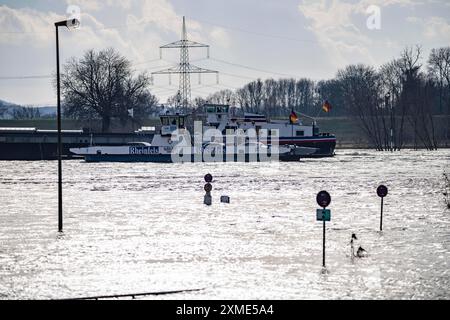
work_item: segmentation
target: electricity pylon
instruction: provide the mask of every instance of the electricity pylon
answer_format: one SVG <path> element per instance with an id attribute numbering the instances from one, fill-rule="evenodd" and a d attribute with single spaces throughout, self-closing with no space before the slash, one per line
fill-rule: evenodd
<path id="1" fill-rule="evenodd" d="M 186 112 L 191 101 L 190 74 L 194 74 L 214 73 L 218 76 L 218 71 L 201 68 L 190 64 L 189 59 L 189 48 L 193 47 L 196 48 L 207 48 L 207 56 L 209 59 L 209 45 L 198 43 L 187 39 L 187 35 L 185 22 L 185 18 L 183 15 L 182 33 L 181 40 L 161 46 L 160 49 L 160 55 L 162 59 L 162 49 L 167 49 L 180 48 L 180 61 L 178 65 L 174 67 L 154 72 L 152 72 L 152 75 L 159 74 L 169 74 L 169 78 L 171 74 L 180 74 L 178 98 L 179 102 L 183 108 L 183 112 Z"/>

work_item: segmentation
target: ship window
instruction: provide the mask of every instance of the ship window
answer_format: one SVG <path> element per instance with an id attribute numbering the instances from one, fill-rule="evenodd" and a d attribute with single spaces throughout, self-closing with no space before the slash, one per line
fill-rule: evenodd
<path id="1" fill-rule="evenodd" d="M 303 130 L 300 130 L 296 131 L 296 136 L 304 136 L 304 131 Z"/>

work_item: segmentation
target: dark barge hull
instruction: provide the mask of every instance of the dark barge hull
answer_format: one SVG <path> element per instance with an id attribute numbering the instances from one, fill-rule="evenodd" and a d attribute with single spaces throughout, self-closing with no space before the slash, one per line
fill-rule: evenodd
<path id="1" fill-rule="evenodd" d="M 332 157 L 335 155 L 336 139 L 335 135 L 326 134 L 316 136 L 308 137 L 300 137 L 296 138 L 288 137 L 280 137 L 279 145 L 296 145 L 302 147 L 308 147 L 318 149 L 313 154 L 302 156 L 302 158 L 313 158 Z"/>
<path id="2" fill-rule="evenodd" d="M 19 130 L 13 130 L 9 131 L 4 131 L 0 132 L 0 160 L 24 160 L 28 161 L 39 160 L 57 160 L 57 132 L 53 130 L 51 131 L 38 130 L 31 132 L 23 132 Z M 97 133 L 72 132 L 62 131 L 62 151 L 63 159 L 78 159 L 80 158 L 69 151 L 70 148 L 78 148 L 90 146 L 92 141 L 93 145 L 112 146 L 116 146 L 138 141 L 143 142 L 151 142 L 154 134 L 132 133 L 113 133 L 109 134 Z"/>
<path id="3" fill-rule="evenodd" d="M 174 163 L 170 154 L 134 155 L 122 155 L 100 154 L 93 154 L 91 155 L 85 155 L 84 158 L 86 162 L 140 162 L 163 163 Z M 209 160 L 202 158 L 202 162 L 247 162 L 245 163 L 254 162 L 269 162 L 275 160 L 270 157 L 261 157 L 256 154 L 251 155 L 246 154 L 242 159 L 241 155 L 234 154 L 232 158 L 225 155 L 219 158 L 213 160 Z M 281 161 L 289 161 L 293 162 L 298 161 L 304 156 L 296 155 L 280 155 L 278 159 Z M 188 161 L 182 161 L 181 159 L 178 163 L 195 163 L 197 160 L 193 154 Z"/>
<path id="4" fill-rule="evenodd" d="M 0 133 L 0 160 L 24 160 L 28 161 L 39 160 L 57 160 L 57 132 L 54 130 L 9 130 L 11 131 L 2 130 Z M 63 159 L 78 159 L 80 158 L 69 151 L 70 148 L 80 148 L 90 146 L 92 141 L 92 145 L 113 146 L 117 146 L 137 141 L 142 142 L 151 142 L 153 138 L 153 134 L 149 133 L 87 133 L 80 131 L 62 131 L 62 151 Z M 329 157 L 333 156 L 336 144 L 336 138 L 332 135 L 320 135 L 322 136 L 295 138 L 286 138 L 280 137 L 279 145 L 296 145 L 304 147 L 310 147 L 319 149 L 313 154 L 301 157 L 304 158 L 312 158 Z"/>

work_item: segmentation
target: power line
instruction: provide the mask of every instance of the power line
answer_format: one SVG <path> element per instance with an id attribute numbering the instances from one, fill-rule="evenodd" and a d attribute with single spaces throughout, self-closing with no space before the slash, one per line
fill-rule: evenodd
<path id="1" fill-rule="evenodd" d="M 162 61 L 164 59 L 159 58 L 155 58 L 155 59 L 148 60 L 135 63 L 132 64 L 135 65 L 139 65 L 151 63 L 158 61 Z"/>
<path id="2" fill-rule="evenodd" d="M 235 74 L 223 72 L 221 72 L 221 74 L 226 75 L 233 77 L 244 79 L 251 80 L 256 80 L 259 78 L 253 77 L 249 77 Z"/>
<path id="3" fill-rule="evenodd" d="M 235 87 L 222 84 L 218 84 L 218 86 L 223 87 L 225 89 L 235 90 L 241 87 Z"/>
<path id="4" fill-rule="evenodd" d="M 16 80 L 33 79 L 48 79 L 53 77 L 50 75 L 30 75 L 28 76 L 4 76 L 0 77 L 0 80 Z"/>
<path id="5" fill-rule="evenodd" d="M 230 30 L 238 31 L 244 33 L 250 34 L 258 36 L 292 41 L 320 45 L 319 41 L 301 39 L 279 35 L 267 34 L 250 30 L 218 24 L 196 18 L 197 21 L 214 26 Z M 146 20 L 145 17 L 142 21 L 133 23 L 128 23 L 120 25 L 114 25 L 99 27 L 90 27 L 91 30 L 95 30 L 99 31 L 113 29 L 117 29 L 117 30 L 129 28 L 130 26 L 134 26 L 144 24 L 148 24 L 161 21 L 165 21 L 168 19 L 156 19 Z M 51 30 L 47 31 L 1 31 L 0 34 L 44 34 L 51 33 L 54 31 Z M 82 26 L 78 31 L 84 31 Z M 169 19 L 174 21 L 178 19 Z"/>
<path id="6" fill-rule="evenodd" d="M 297 76 L 290 74 L 280 73 L 266 70 L 253 67 L 235 63 L 219 59 L 211 58 L 210 57 L 211 60 L 226 64 L 230 65 L 247 69 L 260 72 L 277 75 L 284 76 L 295 77 L 293 78 L 297 77 Z"/>
<path id="7" fill-rule="evenodd" d="M 286 40 L 304 43 L 309 43 L 319 45 L 321 44 L 318 41 L 301 39 L 296 38 L 277 35 L 266 34 L 249 30 L 247 30 L 240 28 L 227 26 L 214 23 L 196 18 L 197 21 L 205 23 L 214 26 L 220 27 L 226 29 L 233 30 L 245 33 L 263 37 L 273 38 Z"/>
<path id="8" fill-rule="evenodd" d="M 131 26 L 139 25 L 144 24 L 149 24 L 153 22 L 165 21 L 168 19 L 158 19 L 144 20 L 146 19 L 142 20 L 143 21 L 132 23 L 127 23 L 119 25 L 114 25 L 98 27 L 90 27 L 90 29 L 95 30 L 99 30 L 99 31 L 103 30 L 116 29 L 125 29 Z M 0 34 L 42 34 L 53 33 L 54 31 L 49 27 L 49 31 L 1 31 Z M 85 30 L 82 24 L 79 28 L 78 32 L 87 30 L 86 28 Z M 171 19 L 170 20 L 174 21 L 177 19 Z"/>

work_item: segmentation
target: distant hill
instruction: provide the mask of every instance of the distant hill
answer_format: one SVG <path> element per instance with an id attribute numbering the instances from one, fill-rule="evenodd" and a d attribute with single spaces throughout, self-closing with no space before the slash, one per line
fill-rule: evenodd
<path id="1" fill-rule="evenodd" d="M 1 100 L 0 101 L 0 118 L 3 119 L 11 119 L 14 111 L 15 110 L 21 107 L 21 106 L 11 103 Z"/>
<path id="2" fill-rule="evenodd" d="M 34 105 L 26 106 L 12 103 L 2 100 L 0 100 L 0 119 L 13 119 L 13 117 L 14 113 L 24 108 L 37 108 L 39 111 L 40 117 L 45 118 L 50 118 L 56 115 L 56 107 L 54 106 L 44 106 Z"/>

